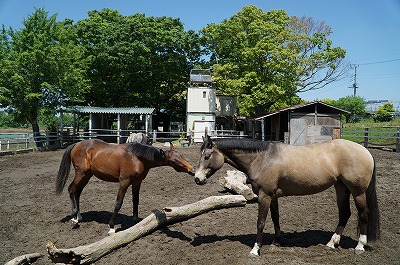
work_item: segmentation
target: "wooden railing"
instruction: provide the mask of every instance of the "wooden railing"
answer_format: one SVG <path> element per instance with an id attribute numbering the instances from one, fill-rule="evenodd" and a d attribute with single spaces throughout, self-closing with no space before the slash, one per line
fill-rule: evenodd
<path id="1" fill-rule="evenodd" d="M 397 152 L 400 152 L 400 127 L 376 127 L 372 128 L 365 128 L 352 130 L 350 129 L 342 129 L 342 138 L 350 140 L 364 145 L 365 147 L 390 149 Z"/>

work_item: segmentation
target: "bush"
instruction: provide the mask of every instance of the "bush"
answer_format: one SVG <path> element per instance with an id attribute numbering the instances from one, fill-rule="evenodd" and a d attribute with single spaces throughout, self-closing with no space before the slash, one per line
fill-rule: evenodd
<path id="1" fill-rule="evenodd" d="M 377 113 L 375 114 L 374 119 L 377 122 L 387 122 L 392 120 L 393 119 L 395 110 L 393 104 L 390 102 L 386 102 L 383 106 L 379 106 L 378 109 Z"/>

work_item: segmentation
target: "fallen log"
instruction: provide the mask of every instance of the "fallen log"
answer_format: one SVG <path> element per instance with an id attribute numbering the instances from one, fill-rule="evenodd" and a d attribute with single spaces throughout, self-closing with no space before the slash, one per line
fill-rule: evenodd
<path id="1" fill-rule="evenodd" d="M 25 254 L 17 257 L 4 264 L 6 265 L 14 265 L 31 264 L 43 256 L 42 254 L 38 253 L 33 253 L 29 254 Z"/>
<path id="2" fill-rule="evenodd" d="M 255 195 L 250 187 L 246 185 L 247 179 L 247 177 L 243 172 L 235 170 L 228 170 L 226 176 L 220 178 L 220 183 L 221 187 L 235 194 L 243 195 L 246 199 L 246 200 L 251 201 L 257 199 L 257 195 Z"/>
<path id="3" fill-rule="evenodd" d="M 166 207 L 161 211 L 157 210 L 153 211 L 150 215 L 137 224 L 130 228 L 107 237 L 94 243 L 69 249 L 57 249 L 53 242 L 49 241 L 46 246 L 47 251 L 51 260 L 55 263 L 80 264 L 91 264 L 116 249 L 126 245 L 135 240 L 154 231 L 161 226 L 189 219 L 209 211 L 225 208 L 244 206 L 246 205 L 246 199 L 240 195 L 227 195 L 225 196 L 212 196 L 191 204 L 178 207 Z"/>

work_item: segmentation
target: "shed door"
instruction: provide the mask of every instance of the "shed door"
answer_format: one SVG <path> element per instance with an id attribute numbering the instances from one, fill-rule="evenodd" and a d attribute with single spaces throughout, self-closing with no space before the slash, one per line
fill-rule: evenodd
<path id="1" fill-rule="evenodd" d="M 288 142 L 292 145 L 304 145 L 306 144 L 307 130 L 308 125 L 306 120 L 302 118 L 294 119 L 292 118 L 290 121 L 290 142 Z"/>

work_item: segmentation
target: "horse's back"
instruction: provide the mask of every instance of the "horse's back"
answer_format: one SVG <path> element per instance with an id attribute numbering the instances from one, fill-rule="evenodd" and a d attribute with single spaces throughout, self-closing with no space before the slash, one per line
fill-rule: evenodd
<path id="1" fill-rule="evenodd" d="M 359 185 L 363 191 L 367 188 L 371 179 L 374 166 L 373 158 L 366 148 L 360 145 L 346 140 L 339 139 L 326 142 L 302 146 L 294 146 L 279 144 L 277 148 L 279 155 L 279 159 L 275 159 L 275 171 L 281 172 L 279 181 L 282 185 L 282 190 L 285 195 L 296 195 L 317 193 L 329 187 L 339 180 L 349 184 Z"/>
<path id="2" fill-rule="evenodd" d="M 119 163 L 123 162 L 126 152 L 123 145 L 111 144 L 103 141 L 99 139 L 90 139 L 79 142 L 73 149 L 71 153 L 71 157 L 74 165 L 84 171 L 90 170 L 94 168 L 103 167 L 113 167 L 118 166 Z"/>

